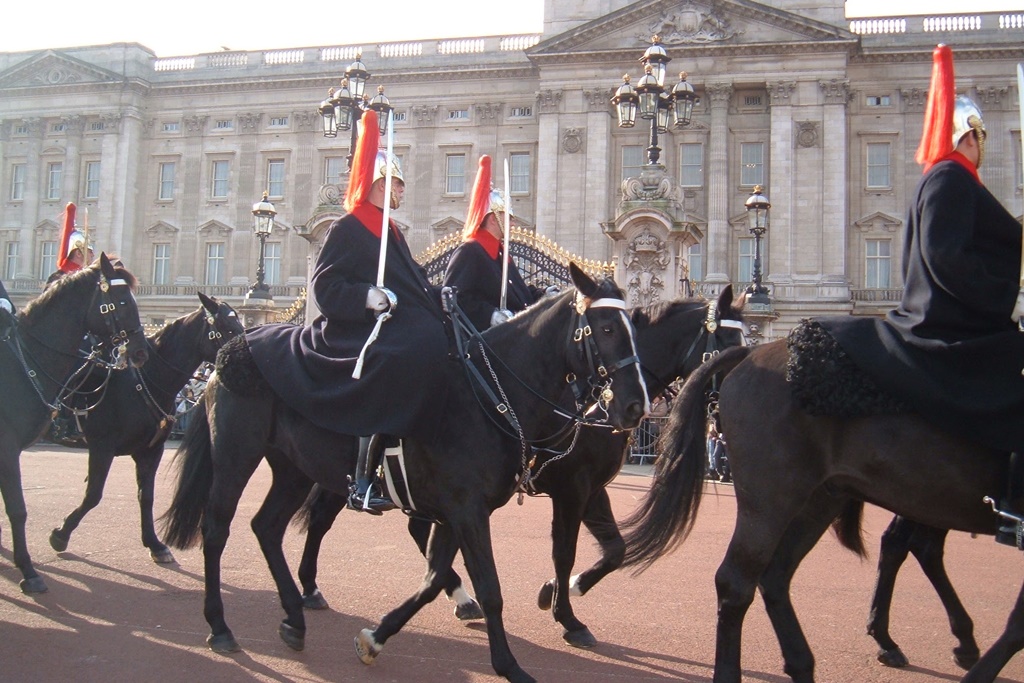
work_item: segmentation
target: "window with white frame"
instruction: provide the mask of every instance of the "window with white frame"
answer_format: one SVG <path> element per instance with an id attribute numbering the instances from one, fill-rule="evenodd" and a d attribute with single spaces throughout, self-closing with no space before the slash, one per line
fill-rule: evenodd
<path id="1" fill-rule="evenodd" d="M 285 161 L 282 159 L 273 159 L 268 161 L 267 170 L 267 188 L 269 197 L 279 199 L 284 197 L 285 183 Z"/>
<path id="2" fill-rule="evenodd" d="M 277 117 L 271 117 L 269 121 L 268 127 L 277 128 L 283 127 L 287 127 L 289 123 L 289 119 L 288 116 L 281 116 Z"/>
<path id="3" fill-rule="evenodd" d="M 889 107 L 891 104 L 891 99 L 889 95 L 868 95 L 866 98 L 866 106 L 871 107 Z"/>
<path id="4" fill-rule="evenodd" d="M 281 242 L 266 242 L 265 247 L 264 263 L 265 269 L 265 282 L 269 285 L 277 285 L 281 283 L 281 272 L 282 246 Z"/>
<path id="5" fill-rule="evenodd" d="M 230 162 L 226 160 L 217 160 L 212 162 L 211 183 L 211 196 L 214 198 L 227 198 L 229 189 Z"/>
<path id="6" fill-rule="evenodd" d="M 741 161 L 740 186 L 764 185 L 764 142 L 749 142 L 740 144 Z"/>
<path id="7" fill-rule="evenodd" d="M 518 107 L 512 107 L 510 111 L 510 118 L 523 118 L 532 117 L 532 106 L 520 106 Z"/>
<path id="8" fill-rule="evenodd" d="M 55 241 L 43 241 L 40 245 L 40 255 L 38 275 L 38 279 L 42 280 L 46 280 L 51 274 L 57 270 L 58 243 Z"/>
<path id="9" fill-rule="evenodd" d="M 328 157 L 325 159 L 324 174 L 324 185 L 341 185 L 342 177 L 347 171 L 347 160 L 343 157 Z"/>
<path id="10" fill-rule="evenodd" d="M 886 289 L 891 287 L 891 239 L 867 239 L 865 243 L 865 287 L 869 289 Z"/>
<path id="11" fill-rule="evenodd" d="M 216 120 L 214 126 L 214 130 L 229 130 L 233 129 L 233 119 L 224 119 L 222 120 Z"/>
<path id="12" fill-rule="evenodd" d="M 24 199 L 24 195 L 26 171 L 26 164 L 14 164 L 11 168 L 11 176 L 10 199 L 14 201 L 20 201 Z"/>
<path id="13" fill-rule="evenodd" d="M 528 194 L 531 189 L 531 179 L 530 175 L 531 167 L 531 155 L 527 152 L 514 152 L 509 154 L 510 178 L 510 192 L 513 194 Z"/>
<path id="14" fill-rule="evenodd" d="M 158 199 L 166 201 L 174 199 L 174 194 L 176 162 L 161 162 L 159 165 L 159 180 Z"/>
<path id="15" fill-rule="evenodd" d="M 63 167 L 63 162 L 52 162 L 47 165 L 47 189 L 46 198 L 50 200 L 57 200 L 61 198 L 61 191 Z"/>
<path id="16" fill-rule="evenodd" d="M 170 263 L 170 244 L 155 244 L 153 250 L 152 284 L 157 285 L 164 285 L 169 283 L 170 275 L 169 269 Z"/>
<path id="17" fill-rule="evenodd" d="M 753 281 L 753 268 L 755 252 L 755 242 L 754 238 L 740 238 L 738 242 L 738 269 L 737 278 L 740 283 L 748 283 Z"/>
<path id="18" fill-rule="evenodd" d="M 86 162 L 85 177 L 84 198 L 89 199 L 98 199 L 100 190 L 100 177 L 101 163 L 97 161 Z"/>
<path id="19" fill-rule="evenodd" d="M 467 109 L 459 109 L 455 110 L 448 110 L 448 121 L 464 121 L 469 120 L 469 113 Z"/>
<path id="20" fill-rule="evenodd" d="M 205 284 L 210 285 L 218 285 L 223 284 L 225 277 L 225 244 L 221 242 L 212 242 L 206 244 L 206 261 Z"/>
<path id="21" fill-rule="evenodd" d="M 691 283 L 703 281 L 704 277 L 704 257 L 702 244 L 698 242 L 687 247 L 687 260 L 689 271 L 689 276 Z"/>
<path id="22" fill-rule="evenodd" d="M 446 154 L 445 181 L 445 194 L 454 195 L 460 195 L 465 193 L 465 154 Z"/>
<path id="23" fill-rule="evenodd" d="M 14 241 L 6 243 L 5 254 L 4 279 L 11 280 L 16 279 L 17 273 L 19 250 L 19 243 Z"/>
<path id="24" fill-rule="evenodd" d="M 176 132 L 180 132 L 180 122 L 164 122 L 162 125 L 162 131 L 167 133 Z"/>
<path id="25" fill-rule="evenodd" d="M 680 184 L 684 187 L 703 187 L 703 143 L 684 143 L 680 145 Z"/>
<path id="26" fill-rule="evenodd" d="M 621 180 L 626 180 L 627 178 L 639 176 L 643 166 L 643 147 L 639 145 L 624 145 L 621 150 L 622 171 Z"/>
<path id="27" fill-rule="evenodd" d="M 866 144 L 866 188 L 887 188 L 891 186 L 890 175 L 890 142 L 876 142 Z"/>

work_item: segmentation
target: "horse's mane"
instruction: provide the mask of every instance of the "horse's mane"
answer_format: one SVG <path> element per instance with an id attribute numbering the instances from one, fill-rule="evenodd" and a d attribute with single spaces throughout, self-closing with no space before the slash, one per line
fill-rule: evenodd
<path id="1" fill-rule="evenodd" d="M 181 316 L 167 323 L 148 338 L 151 344 L 155 346 L 159 344 L 162 338 L 183 327 L 194 318 L 197 314 L 205 315 L 205 308 L 201 307 L 196 310 Z"/>

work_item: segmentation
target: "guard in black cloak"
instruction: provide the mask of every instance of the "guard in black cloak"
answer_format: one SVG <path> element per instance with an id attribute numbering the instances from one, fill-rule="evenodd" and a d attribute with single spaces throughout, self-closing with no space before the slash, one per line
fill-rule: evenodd
<path id="1" fill-rule="evenodd" d="M 506 320 L 543 296 L 546 290 L 526 284 L 513 259 L 509 258 L 505 309 L 501 309 L 501 295 L 503 268 L 504 213 L 512 214 L 511 207 L 506 207 L 503 195 L 491 187 L 492 161 L 490 156 L 484 155 L 480 158 L 463 235 L 464 242 L 453 253 L 448 264 L 443 284 L 457 289 L 457 302 L 479 332 Z"/>
<path id="2" fill-rule="evenodd" d="M 449 346 L 439 288 L 430 284 L 424 271 L 414 260 L 402 233 L 393 221 L 386 232 L 388 243 L 383 287 L 376 286 L 385 199 L 397 210 L 405 190 L 397 160 L 378 153 L 379 133 L 376 112 L 365 112 L 345 200 L 346 215 L 330 225 L 313 271 L 310 292 L 321 314 L 306 327 L 283 324 L 266 325 L 247 331 L 248 345 L 261 373 L 282 400 L 317 425 L 340 434 L 368 437 L 377 434 L 431 440 L 442 417 L 447 395 L 446 369 Z M 380 316 L 391 314 L 380 326 L 378 338 L 366 348 L 359 378 L 353 377 L 358 359 Z M 364 472 L 356 471 L 365 489 L 377 465 L 371 461 Z M 390 162 L 392 173 L 391 197 L 384 198 L 385 171 Z M 393 507 L 385 498 L 381 507 Z"/>
<path id="3" fill-rule="evenodd" d="M 977 172 L 983 159 L 986 133 L 979 108 L 969 98 L 954 95 L 952 52 L 941 44 L 934 51 L 934 66 L 922 140 L 916 158 L 926 169 L 912 199 L 904 235 L 903 254 L 904 293 L 900 304 L 883 319 L 846 317 L 819 320 L 854 362 L 884 389 L 945 430 L 1011 454 L 1007 494 L 1001 504 L 1024 513 L 1024 335 L 1017 326 L 1024 309 L 1024 291 L 1020 291 L 1022 226 L 983 185 Z M 1001 528 L 996 540 L 1014 544 L 1015 525 Z"/>

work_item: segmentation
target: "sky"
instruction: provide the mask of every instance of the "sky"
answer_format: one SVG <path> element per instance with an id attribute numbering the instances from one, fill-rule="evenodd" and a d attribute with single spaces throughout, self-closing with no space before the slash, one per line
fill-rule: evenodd
<path id="1" fill-rule="evenodd" d="M 542 32 L 544 0 L 493 1 L 489 0 L 387 0 L 281 3 L 245 3 L 203 0 L 181 0 L 153 5 L 117 0 L 94 4 L 61 0 L 38 2 L 11 0 L 4 9 L 4 34 L 0 41 L 0 52 L 12 52 L 124 42 L 141 43 L 161 57 L 191 55 L 224 50 L 256 50 L 375 43 L 424 39 L 538 33 Z M 848 17 L 924 14 L 949 12 L 1024 11 L 1024 0 L 869 0 L 846 0 Z M 286 9 L 256 10 L 259 5 Z M 772 0 L 761 0 L 771 6 Z"/>

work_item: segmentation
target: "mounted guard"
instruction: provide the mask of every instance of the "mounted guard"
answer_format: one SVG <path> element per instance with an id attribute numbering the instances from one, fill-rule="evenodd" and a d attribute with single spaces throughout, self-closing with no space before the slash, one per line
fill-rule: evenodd
<path id="1" fill-rule="evenodd" d="M 86 266 L 94 260 L 94 246 L 89 242 L 87 218 L 85 223 L 84 232 L 77 229 L 76 220 L 77 209 L 74 203 L 69 202 L 65 209 L 57 262 L 58 270 L 52 273 L 48 278 L 46 284 L 48 286 L 65 275 L 76 271 Z"/>

